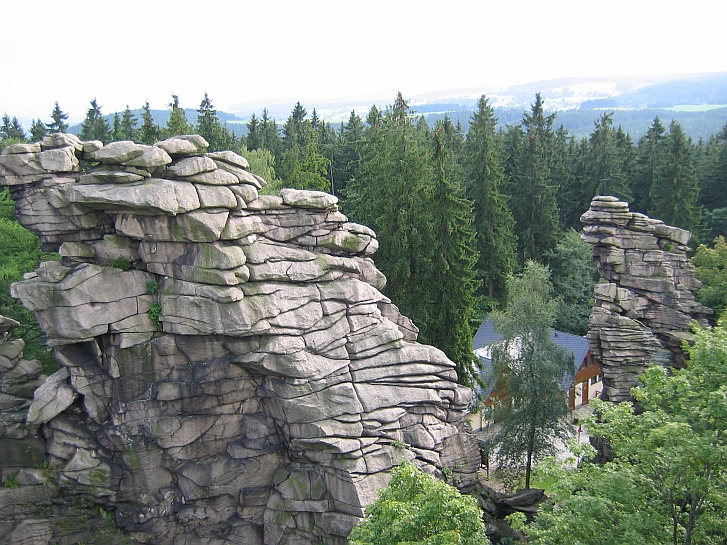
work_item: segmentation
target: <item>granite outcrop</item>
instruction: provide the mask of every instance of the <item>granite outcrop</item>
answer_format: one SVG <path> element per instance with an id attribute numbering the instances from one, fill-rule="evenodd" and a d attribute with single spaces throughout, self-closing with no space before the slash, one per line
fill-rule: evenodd
<path id="1" fill-rule="evenodd" d="M 389 470 L 405 457 L 434 475 L 449 467 L 452 483 L 467 491 L 475 485 L 479 456 L 476 443 L 463 424 L 472 391 L 456 383 L 455 365 L 438 349 L 416 343 L 418 329 L 380 290 L 386 281 L 371 258 L 378 245 L 374 231 L 348 221 L 331 194 L 286 189 L 276 196 L 258 194 L 266 182 L 250 172 L 246 159 L 232 152 L 206 152 L 207 142 L 198 135 L 175 137 L 149 147 L 131 142 L 83 142 L 70 134 L 53 134 L 36 144 L 12 144 L 0 156 L 0 184 L 9 186 L 19 222 L 38 235 L 45 250 L 59 252 L 61 261 L 45 262 L 10 289 L 36 315 L 62 368 L 47 379 L 26 363 L 31 386 L 20 404 L 26 411 L 26 432 L 42 440 L 58 486 L 114 512 L 116 525 L 137 542 L 168 545 L 344 544 L 352 527 L 388 480 Z"/>
<path id="2" fill-rule="evenodd" d="M 610 196 L 598 196 L 592 200 L 589 210 L 580 217 L 584 225 L 582 238 L 593 246 L 593 257 L 602 280 L 594 289 L 595 304 L 589 320 L 588 340 L 593 354 L 602 367 L 604 384 L 603 398 L 615 402 L 630 400 L 630 389 L 637 385 L 638 377 L 651 363 L 663 366 L 684 367 L 683 342 L 693 342 L 690 323 L 694 320 L 704 327 L 713 312 L 696 301 L 694 295 L 701 285 L 687 256 L 691 233 L 642 214 L 631 212 L 627 203 Z"/>

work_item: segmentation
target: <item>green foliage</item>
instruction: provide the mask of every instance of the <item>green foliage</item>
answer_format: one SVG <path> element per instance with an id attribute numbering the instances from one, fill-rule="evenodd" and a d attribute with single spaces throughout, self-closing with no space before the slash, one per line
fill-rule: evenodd
<path id="1" fill-rule="evenodd" d="M 148 313 L 150 318 L 155 325 L 158 331 L 163 331 L 163 325 L 161 321 L 162 313 L 162 308 L 161 304 L 157 302 L 152 304 L 149 309 Z"/>
<path id="2" fill-rule="evenodd" d="M 10 333 L 10 338 L 23 338 L 25 342 L 24 355 L 25 359 L 39 359 L 46 375 L 53 372 L 58 368 L 52 354 L 45 346 L 45 337 L 34 315 L 23 307 L 21 303 L 9 296 L 9 287 L 11 283 L 22 280 L 23 273 L 35 270 L 40 260 L 57 259 L 57 254 L 49 254 L 42 251 L 37 237 L 12 219 L 12 203 L 6 190 L 0 193 L 0 314 L 16 320 L 22 325 Z"/>
<path id="3" fill-rule="evenodd" d="M 118 257 L 109 262 L 109 266 L 117 268 L 123 271 L 128 271 L 131 267 L 132 263 L 128 258 L 124 257 Z"/>
<path id="4" fill-rule="evenodd" d="M 592 246 L 582 240 L 579 233 L 570 228 L 552 251 L 545 255 L 550 267 L 554 294 L 558 303 L 557 316 L 554 326 L 557 330 L 572 333 L 576 335 L 585 336 L 588 330 L 588 321 L 593 305 L 593 299 L 594 287 L 598 279 L 598 275 L 592 256 Z"/>
<path id="5" fill-rule="evenodd" d="M 696 331 L 694 345 L 689 349 L 688 369 L 674 370 L 669 374 L 662 368 L 652 367 L 641 376 L 642 386 L 631 391 L 641 410 L 635 411 L 631 403 L 615 404 L 594 400 L 594 407 L 600 419 L 591 418 L 588 424 L 590 434 L 607 438 L 615 459 L 603 465 L 585 463 L 575 471 L 562 467 L 552 491 L 553 501 L 526 530 L 534 544 L 625 545 L 634 543 L 657 544 L 723 544 L 727 542 L 727 494 L 724 489 L 727 476 L 727 323 L 721 322 L 717 328 Z M 551 475 L 559 470 L 551 467 Z"/>
<path id="6" fill-rule="evenodd" d="M 529 488 L 532 465 L 544 456 L 554 454 L 556 440 L 566 440 L 573 432 L 566 420 L 568 409 L 564 384 L 568 384 L 575 371 L 573 356 L 565 349 L 554 344 L 549 338 L 556 317 L 557 303 L 552 299 L 549 272 L 545 266 L 529 260 L 522 274 L 508 278 L 508 304 L 505 310 L 491 313 L 495 329 L 504 339 L 492 346 L 493 375 L 501 382 L 493 401 L 493 418 L 500 426 L 491 441 L 491 450 L 495 453 L 499 467 L 514 468 L 525 467 L 525 487 Z"/>
<path id="7" fill-rule="evenodd" d="M 506 173 L 509 179 L 508 188 L 518 241 L 518 249 L 521 262 L 531 259 L 541 259 L 546 252 L 553 249 L 559 237 L 559 215 L 555 189 L 552 182 L 551 168 L 554 160 L 552 144 L 555 136 L 552 128 L 555 114 L 545 116 L 542 97 L 538 93 L 530 112 L 523 114 L 522 126 L 511 128 L 505 138 L 507 159 L 506 164 Z"/>
<path id="8" fill-rule="evenodd" d="M 665 141 L 664 150 L 655 172 L 655 179 L 650 192 L 651 205 L 650 214 L 668 224 L 694 231 L 700 221 L 701 211 L 697 204 L 699 192 L 696 171 L 693 160 L 692 149 L 679 123 L 673 121 L 670 126 L 670 131 Z"/>
<path id="9" fill-rule="evenodd" d="M 95 98 L 90 102 L 91 106 L 88 110 L 85 118 L 82 124 L 79 136 L 82 140 L 98 140 L 105 144 L 111 141 L 111 130 L 106 120 L 101 111 L 101 107 L 97 103 Z"/>
<path id="10" fill-rule="evenodd" d="M 148 100 L 143 107 L 142 118 L 142 124 L 137 135 L 138 140 L 143 144 L 150 145 L 154 144 L 159 138 L 161 134 L 161 131 L 159 127 L 154 121 Z"/>
<path id="11" fill-rule="evenodd" d="M 6 478 L 4 485 L 6 488 L 15 489 L 19 486 L 19 484 L 15 475 L 11 475 Z"/>
<path id="12" fill-rule="evenodd" d="M 64 133 L 68 130 L 68 126 L 66 122 L 68 118 L 68 114 L 63 112 L 60 108 L 58 103 L 56 100 L 54 108 L 51 113 L 52 122 L 46 125 L 48 133 L 52 134 L 58 132 Z"/>
<path id="13" fill-rule="evenodd" d="M 192 133 L 192 128 L 189 124 L 187 119 L 185 110 L 179 107 L 179 97 L 172 92 L 172 102 L 168 105 L 171 110 L 164 133 L 164 137 L 168 138 L 173 136 L 182 135 L 187 135 Z"/>
<path id="14" fill-rule="evenodd" d="M 703 284 L 702 288 L 698 291 L 696 296 L 699 302 L 714 309 L 717 315 L 724 313 L 727 303 L 727 243 L 721 235 L 715 240 L 712 249 L 701 244 L 691 261 L 695 268 L 695 273 L 697 277 Z"/>
<path id="15" fill-rule="evenodd" d="M 483 94 L 478 103 L 478 110 L 472 115 L 465 145 L 464 164 L 468 196 L 474 203 L 474 213 L 473 224 L 476 234 L 476 248 L 478 252 L 478 260 L 476 266 L 478 278 L 481 279 L 485 295 L 491 299 L 504 300 L 506 277 L 517 267 L 516 250 L 517 240 L 514 234 L 514 220 L 508 205 L 508 199 L 502 190 L 504 182 L 504 173 L 500 160 L 500 150 L 496 137 L 496 120 L 492 108 Z"/>
<path id="16" fill-rule="evenodd" d="M 156 295 L 158 291 L 159 287 L 159 286 L 158 282 L 154 281 L 150 281 L 146 282 L 146 293 L 149 295 Z"/>
<path id="17" fill-rule="evenodd" d="M 380 491 L 378 500 L 366 509 L 366 516 L 353 530 L 349 536 L 349 544 L 354 545 L 480 545 L 489 544 L 478 504 L 473 497 L 463 496 L 453 487 L 419 470 L 409 462 L 404 462 L 393 471 L 390 484 Z"/>

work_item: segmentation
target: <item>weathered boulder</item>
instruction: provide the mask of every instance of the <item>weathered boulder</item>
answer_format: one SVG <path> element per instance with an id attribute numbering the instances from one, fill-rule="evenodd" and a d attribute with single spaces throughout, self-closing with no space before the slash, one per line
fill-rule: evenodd
<path id="1" fill-rule="evenodd" d="M 208 143 L 198 136 L 175 137 L 150 147 L 127 142 L 106 145 L 50 136 L 48 150 L 97 163 L 81 174 L 71 160 L 63 177 L 42 167 L 43 146 L 13 147 L 0 174 L 19 204 L 19 220 L 39 235 L 47 249 L 59 250 L 63 261 L 45 263 L 12 287 L 12 293 L 36 313 L 62 368 L 47 380 L 33 364 L 20 359 L 21 348 L 8 342 L 0 361 L 0 375 L 5 371 L 0 409 L 15 414 L 4 429 L 17 435 L 40 428 L 50 464 L 64 493 L 80 495 L 116 512 L 117 525 L 139 542 L 167 545 L 186 543 L 267 545 L 342 544 L 397 462 L 407 458 L 426 471 L 441 475 L 444 467 L 452 469 L 452 481 L 466 491 L 473 486 L 480 458 L 475 441 L 462 424 L 472 391 L 456 384 L 455 365 L 438 349 L 416 343 L 418 329 L 379 291 L 386 281 L 369 257 L 379 245 L 373 230 L 351 222 L 338 210 L 336 197 L 320 192 L 285 190 L 278 196 L 257 194 L 266 182 L 249 172 L 247 160 L 231 152 L 204 153 Z M 44 539 L 47 531 L 39 526 L 36 533 Z"/>
<path id="2" fill-rule="evenodd" d="M 690 323 L 694 319 L 704 326 L 712 311 L 695 301 L 694 292 L 701 286 L 686 255 L 691 234 L 687 231 L 666 225 L 662 221 L 629 211 L 628 204 L 613 197 L 599 196 L 593 199 L 589 210 L 580 217 L 584 225 L 582 238 L 594 246 L 593 256 L 603 283 L 597 284 L 594 291 L 595 303 L 589 322 L 588 337 L 592 352 L 602 366 L 604 379 L 603 399 L 617 402 L 631 399 L 629 390 L 637 385 L 638 377 L 650 363 L 665 366 L 682 367 L 685 359 L 681 343 L 691 342 Z"/>

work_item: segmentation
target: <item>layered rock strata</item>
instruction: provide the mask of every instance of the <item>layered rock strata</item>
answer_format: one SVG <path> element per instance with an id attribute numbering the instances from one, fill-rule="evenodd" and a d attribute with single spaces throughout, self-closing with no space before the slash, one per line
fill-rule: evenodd
<path id="1" fill-rule="evenodd" d="M 594 355 L 601 364 L 604 378 L 603 399 L 617 402 L 631 399 L 629 390 L 637 385 L 638 377 L 651 363 L 664 366 L 682 367 L 686 358 L 681 344 L 692 341 L 690 323 L 693 319 L 705 326 L 712 311 L 695 301 L 694 293 L 701 286 L 687 257 L 691 233 L 629 210 L 628 204 L 613 197 L 599 196 L 593 199 L 589 209 L 580 219 L 584 225 L 582 239 L 595 246 L 592 253 L 602 280 L 594 289 L 595 303 L 589 322 L 588 340 Z"/>
<path id="2" fill-rule="evenodd" d="M 257 194 L 265 181 L 249 172 L 246 159 L 231 152 L 205 153 L 207 143 L 199 136 L 176 137 L 147 147 L 129 142 L 82 142 L 71 135 L 54 134 L 38 144 L 9 146 L 0 157 L 0 183 L 10 186 L 19 221 L 39 236 L 46 250 L 58 250 L 63 261 L 43 263 L 11 292 L 36 314 L 62 367 L 37 390 L 26 420 L 45 437 L 50 464 L 59 469 L 59 485 L 115 510 L 117 524 L 139 542 L 165 544 L 345 544 L 349 530 L 388 479 L 388 470 L 405 457 L 432 474 L 450 467 L 454 484 L 466 489 L 473 486 L 479 459 L 475 441 L 463 429 L 463 419 L 472 391 L 456 384 L 455 366 L 440 350 L 416 343 L 417 328 L 379 291 L 386 281 L 369 256 L 378 248 L 375 234 L 364 226 L 348 222 L 330 194 L 286 189 L 278 197 Z"/>

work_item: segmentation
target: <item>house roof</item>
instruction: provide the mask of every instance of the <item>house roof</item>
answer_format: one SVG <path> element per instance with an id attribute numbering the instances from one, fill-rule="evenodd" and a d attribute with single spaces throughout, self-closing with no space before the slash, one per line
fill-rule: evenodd
<path id="1" fill-rule="evenodd" d="M 577 366 L 579 366 L 588 353 L 590 347 L 587 338 L 560 331 L 553 330 L 549 339 L 557 345 L 567 349 L 572 353 Z M 492 319 L 488 316 L 481 324 L 473 339 L 473 350 L 477 353 L 478 349 L 488 346 L 495 342 L 503 339 L 503 336 L 495 331 Z"/>
<path id="2" fill-rule="evenodd" d="M 478 385 L 475 389 L 478 395 L 483 399 L 488 398 L 495 385 L 494 372 L 491 357 L 490 345 L 503 339 L 503 336 L 495 331 L 492 319 L 488 316 L 483 321 L 473 339 L 473 351 L 482 363 L 482 369 L 480 373 L 481 380 L 488 386 L 484 389 Z M 564 332 L 553 330 L 550 337 L 551 341 L 569 351 L 574 357 L 577 370 L 587 355 L 590 348 L 587 338 Z M 573 377 L 569 375 L 563 379 L 564 391 L 570 386 Z"/>

